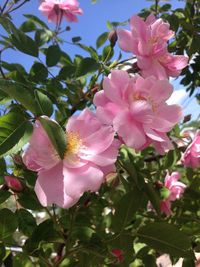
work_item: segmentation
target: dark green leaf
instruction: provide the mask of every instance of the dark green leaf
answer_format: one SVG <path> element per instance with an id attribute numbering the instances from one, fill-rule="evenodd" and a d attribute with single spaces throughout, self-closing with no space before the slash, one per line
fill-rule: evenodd
<path id="1" fill-rule="evenodd" d="M 31 123 L 27 121 L 24 125 L 24 130 L 25 130 L 23 135 L 17 143 L 9 150 L 2 155 L 5 156 L 9 155 L 14 154 L 20 151 L 24 145 L 28 143 L 29 140 L 32 133 L 33 127 Z"/>
<path id="2" fill-rule="evenodd" d="M 29 110 L 35 114 L 37 110 L 37 104 L 34 99 L 34 95 L 31 89 L 26 88 L 22 85 L 19 83 L 14 83 L 10 81 L 6 80 L 0 79 L 0 90 L 4 92 L 10 96 L 12 98 L 20 102 L 25 108 Z"/>
<path id="3" fill-rule="evenodd" d="M 159 251 L 170 254 L 171 256 L 180 257 L 188 257 L 193 258 L 194 256 L 192 251 L 191 250 L 191 244 L 189 238 L 182 232 L 177 228 L 174 226 L 164 222 L 156 222 L 152 223 L 149 223 L 143 227 L 140 228 L 138 232 L 138 236 L 140 241 L 145 243 L 151 247 Z"/>
<path id="4" fill-rule="evenodd" d="M 25 14 L 24 16 L 30 20 L 31 21 L 37 24 L 43 28 L 49 29 L 48 28 L 48 26 L 41 20 L 36 16 L 35 16 L 31 14 Z"/>
<path id="5" fill-rule="evenodd" d="M 103 50 L 102 57 L 102 61 L 107 62 L 113 57 L 114 53 L 113 47 L 109 45 L 107 46 L 105 46 Z"/>
<path id="6" fill-rule="evenodd" d="M 4 154 L 16 145 L 23 136 L 26 128 L 27 122 L 27 121 L 24 117 L 24 116 L 19 113 L 13 112 L 11 112 L 1 117 L 0 118 L 0 133 L 1 131 L 0 140 L 0 155 L 2 155 Z"/>
<path id="7" fill-rule="evenodd" d="M 46 58 L 46 63 L 48 67 L 51 67 L 56 65 L 59 61 L 61 56 L 61 52 L 59 46 L 57 45 L 53 45 L 51 46 L 47 49 Z"/>
<path id="8" fill-rule="evenodd" d="M 24 191 L 23 194 L 22 194 L 18 197 L 18 201 L 21 206 L 27 209 L 33 210 L 37 210 L 42 208 L 42 207 L 39 202 L 35 194 L 30 192 L 25 193 Z"/>
<path id="9" fill-rule="evenodd" d="M 25 235 L 30 236 L 33 232 L 37 225 L 35 219 L 31 213 L 24 209 L 20 209 L 16 211 L 16 214 L 18 219 L 19 231 L 23 232 Z"/>
<path id="10" fill-rule="evenodd" d="M 77 68 L 76 72 L 76 76 L 78 77 L 86 75 L 93 72 L 97 71 L 99 67 L 99 65 L 96 60 L 95 60 L 92 58 L 85 58 L 81 60 Z"/>
<path id="11" fill-rule="evenodd" d="M 41 63 L 38 62 L 34 63 L 34 64 L 31 69 L 30 72 L 35 82 L 36 81 L 45 81 L 48 76 L 48 72 L 47 68 Z"/>
<path id="12" fill-rule="evenodd" d="M 98 38 L 96 42 L 96 47 L 98 48 L 102 46 L 106 41 L 108 37 L 108 32 L 105 32 L 101 34 Z"/>
<path id="13" fill-rule="evenodd" d="M 73 37 L 72 40 L 73 43 L 77 43 L 77 42 L 81 41 L 81 37 L 79 36 L 75 36 L 77 37 Z"/>
<path id="14" fill-rule="evenodd" d="M 3 209 L 1 210 L 0 211 L 0 239 L 4 239 L 8 237 L 13 234 L 16 229 L 18 225 L 17 224 L 17 220 L 13 212 L 12 212 L 8 209 Z"/>
<path id="15" fill-rule="evenodd" d="M 0 190 L 0 204 L 6 201 L 11 195 L 12 194 L 8 191 L 2 190 Z"/>
<path id="16" fill-rule="evenodd" d="M 143 193 L 137 189 L 135 187 L 135 189 L 129 192 L 122 197 L 117 204 L 115 208 L 115 213 L 112 220 L 112 225 L 115 230 L 119 232 L 124 229 L 131 220 L 133 220 L 134 216 L 136 212 L 141 206 L 142 202 L 143 204 L 144 197 Z"/>
<path id="17" fill-rule="evenodd" d="M 6 171 L 6 163 L 4 159 L 5 158 L 0 158 L 0 176 L 4 176 L 4 175 Z"/>
<path id="18" fill-rule="evenodd" d="M 0 263 L 2 263 L 2 261 L 4 258 L 6 254 L 6 250 L 4 244 L 2 243 L 0 243 Z"/>
<path id="19" fill-rule="evenodd" d="M 27 35 L 25 34 L 21 31 L 16 29 L 14 33 L 11 36 L 11 40 L 13 45 L 20 51 L 26 54 L 36 57 L 38 57 L 38 55 L 39 51 L 37 46 L 34 40 Z"/>
<path id="20" fill-rule="evenodd" d="M 36 30 L 36 28 L 35 24 L 31 21 L 26 21 L 20 26 L 20 30 L 24 32 L 30 32 Z"/>
<path id="21" fill-rule="evenodd" d="M 43 117 L 40 117 L 39 120 L 47 133 L 53 145 L 61 159 L 65 158 L 64 157 L 67 145 L 66 135 L 61 126 L 54 121 L 48 119 Z"/>
<path id="22" fill-rule="evenodd" d="M 50 117 L 52 115 L 53 111 L 53 106 L 51 100 L 48 98 L 49 97 L 40 91 L 39 90 L 35 90 L 35 96 L 38 103 L 39 109 L 38 113 L 36 114 L 39 115 L 46 115 Z"/>
<path id="23" fill-rule="evenodd" d="M 160 199 L 158 193 L 159 192 L 156 192 L 152 184 L 148 182 L 149 183 L 145 183 L 144 188 L 144 190 L 153 207 L 157 213 L 158 214 L 160 215 Z"/>

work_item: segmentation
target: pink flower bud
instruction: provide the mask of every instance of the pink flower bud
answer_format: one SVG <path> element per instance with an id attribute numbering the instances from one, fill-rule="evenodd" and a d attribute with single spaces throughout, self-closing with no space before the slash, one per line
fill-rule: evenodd
<path id="1" fill-rule="evenodd" d="M 5 176 L 4 178 L 7 186 L 12 190 L 15 192 L 21 192 L 23 190 L 23 186 L 22 184 L 17 177 L 13 176 Z"/>
<path id="2" fill-rule="evenodd" d="M 123 251 L 119 249 L 112 249 L 111 254 L 115 257 L 117 258 L 118 263 L 120 263 L 124 261 Z"/>

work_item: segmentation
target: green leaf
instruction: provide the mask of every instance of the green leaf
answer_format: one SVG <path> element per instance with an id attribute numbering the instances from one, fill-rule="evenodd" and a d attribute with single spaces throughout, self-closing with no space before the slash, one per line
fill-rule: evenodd
<path id="1" fill-rule="evenodd" d="M 187 257 L 194 258 L 194 255 L 191 249 L 191 244 L 189 238 L 182 232 L 179 229 L 172 225 L 165 222 L 155 222 L 153 223 L 149 223 L 143 227 L 140 228 L 138 232 L 138 236 L 140 241 L 145 243 L 149 246 L 159 251 L 170 254 L 171 256 L 180 257 Z"/>
<path id="2" fill-rule="evenodd" d="M 20 102 L 25 108 L 29 110 L 33 113 L 35 114 L 37 110 L 37 104 L 34 99 L 34 95 L 32 91 L 21 84 L 16 82 L 15 83 L 7 80 L 0 79 L 0 90 L 4 92 L 10 96 L 12 98 Z"/>
<path id="3" fill-rule="evenodd" d="M 9 150 L 2 155 L 3 156 L 12 155 L 10 154 L 15 154 L 20 151 L 25 144 L 27 144 L 30 138 L 32 133 L 33 127 L 31 123 L 27 121 L 24 125 L 24 129 L 25 131 L 23 135 L 17 143 Z"/>
<path id="4" fill-rule="evenodd" d="M 162 199 L 167 199 L 168 198 L 170 194 L 170 190 L 166 187 L 163 186 L 160 190 L 160 194 Z"/>
<path id="5" fill-rule="evenodd" d="M 0 204 L 4 203 L 11 195 L 12 194 L 8 191 L 2 190 L 0 190 Z"/>
<path id="6" fill-rule="evenodd" d="M 32 67 L 30 71 L 31 76 L 33 77 L 34 81 L 45 81 L 47 79 L 48 75 L 48 71 L 46 67 L 41 63 L 37 62 L 35 62 Z"/>
<path id="7" fill-rule="evenodd" d="M 53 111 L 53 106 L 51 101 L 46 94 L 45 94 L 38 90 L 35 90 L 35 96 L 38 103 L 39 109 L 40 111 L 36 114 L 39 115 L 46 115 L 50 117 L 52 115 Z"/>
<path id="8" fill-rule="evenodd" d="M 20 30 L 24 32 L 29 32 L 33 31 L 37 29 L 35 25 L 32 21 L 26 21 L 20 26 Z"/>
<path id="9" fill-rule="evenodd" d="M 8 237 L 13 234 L 16 229 L 18 225 L 17 224 L 17 220 L 13 212 L 12 212 L 8 209 L 3 209 L 1 210 L 0 211 L 0 239 L 4 239 Z"/>
<path id="10" fill-rule="evenodd" d="M 52 31 L 43 29 L 38 29 L 35 33 L 35 38 L 34 36 L 35 41 L 39 47 L 40 46 L 41 46 L 45 44 L 46 43 L 48 43 L 53 36 L 53 35 Z"/>
<path id="11" fill-rule="evenodd" d="M 102 61 L 108 62 L 113 56 L 114 55 L 114 51 L 112 46 L 110 45 L 106 46 L 105 46 L 103 50 L 102 57 Z"/>
<path id="12" fill-rule="evenodd" d="M 86 75 L 93 72 L 97 71 L 99 67 L 99 63 L 97 63 L 97 61 L 92 58 L 83 58 L 80 62 L 77 68 L 76 72 L 76 76 L 78 77 Z"/>
<path id="13" fill-rule="evenodd" d="M 142 203 L 143 203 L 144 198 L 144 194 L 140 191 L 138 189 L 134 188 L 134 189 L 126 194 L 120 199 L 115 208 L 115 213 L 112 220 L 112 225 L 115 231 L 119 232 L 125 228 L 129 222 L 133 219 L 136 212 L 140 208 Z"/>
<path id="14" fill-rule="evenodd" d="M 49 47 L 48 48 L 46 54 L 46 63 L 48 67 L 51 67 L 56 65 L 59 61 L 61 56 L 61 52 L 59 46 L 57 45 L 53 45 Z"/>
<path id="15" fill-rule="evenodd" d="M 148 198 L 153 206 L 153 207 L 159 216 L 160 214 L 160 200 L 159 195 L 155 190 L 152 184 L 148 182 L 149 183 L 145 183 L 144 187 L 144 191 L 146 194 Z"/>
<path id="16" fill-rule="evenodd" d="M 96 44 L 97 49 L 98 48 L 101 47 L 106 41 L 108 38 L 108 34 L 110 33 L 107 32 L 102 33 L 97 39 Z"/>
<path id="17" fill-rule="evenodd" d="M 183 262 L 182 267 L 195 267 L 196 266 L 195 261 L 196 260 L 190 259 L 184 259 Z"/>
<path id="18" fill-rule="evenodd" d="M 37 225 L 35 219 L 31 213 L 24 209 L 20 209 L 16 211 L 16 214 L 18 219 L 19 231 L 23 232 L 25 235 L 30 236 L 33 232 Z"/>
<path id="19" fill-rule="evenodd" d="M 5 158 L 0 158 L 0 176 L 4 176 L 4 175 L 6 171 L 6 163 L 4 159 Z"/>
<path id="20" fill-rule="evenodd" d="M 2 243 L 0 243 L 0 262 L 1 264 L 6 254 L 6 250 L 4 244 Z"/>
<path id="21" fill-rule="evenodd" d="M 31 14 L 25 14 L 24 16 L 29 19 L 29 20 L 42 27 L 43 28 L 49 29 L 48 28 L 48 26 L 41 20 L 36 16 L 35 16 Z"/>
<path id="22" fill-rule="evenodd" d="M 177 160 L 176 150 L 170 150 L 165 157 L 163 169 L 168 169 L 175 165 Z"/>
<path id="23" fill-rule="evenodd" d="M 34 267 L 39 266 L 35 264 L 37 263 L 33 263 L 30 258 L 29 256 L 24 253 L 17 253 L 12 259 L 12 267 L 17 267 L 21 266 L 26 267 Z M 43 266 L 42 264 L 41 266 Z"/>
<path id="24" fill-rule="evenodd" d="M 55 229 L 54 222 L 53 224 L 52 220 L 48 219 L 38 225 L 33 232 L 31 236 L 27 241 L 24 249 L 30 253 L 37 249 L 41 241 L 52 242 L 59 241 L 61 240 L 60 237 Z"/>
<path id="25" fill-rule="evenodd" d="M 40 117 L 39 120 L 49 137 L 53 145 L 61 159 L 65 158 L 64 157 L 67 145 L 66 135 L 61 126 L 54 121 L 51 120 L 43 117 Z"/>
<path id="26" fill-rule="evenodd" d="M 22 195 L 21 193 L 18 197 L 18 201 L 20 205 L 26 209 L 34 210 L 38 210 L 42 208 L 43 208 L 40 204 L 35 194 L 36 193 L 27 192 L 26 194 L 24 191 Z"/>
<path id="27" fill-rule="evenodd" d="M 11 36 L 11 41 L 14 46 L 15 47 L 20 51 L 26 54 L 36 57 L 38 57 L 39 52 L 38 47 L 35 42 L 34 40 L 24 33 L 22 31 L 15 29 L 15 30 Z"/>
<path id="28" fill-rule="evenodd" d="M 0 140 L 0 155 L 2 155 L 4 154 L 16 145 L 23 136 L 26 128 L 27 122 L 27 121 L 24 117 L 24 116 L 19 113 L 17 113 L 11 112 L 1 117 L 0 118 L 0 133 L 1 131 Z"/>

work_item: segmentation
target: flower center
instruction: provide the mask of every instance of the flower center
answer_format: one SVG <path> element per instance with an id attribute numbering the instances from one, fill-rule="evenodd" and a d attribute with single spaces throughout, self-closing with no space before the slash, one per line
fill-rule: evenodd
<path id="1" fill-rule="evenodd" d="M 82 142 L 78 133 L 74 132 L 68 132 L 66 133 L 67 141 L 67 147 L 66 149 L 65 156 L 74 155 L 78 153 L 79 149 L 82 144 Z"/>

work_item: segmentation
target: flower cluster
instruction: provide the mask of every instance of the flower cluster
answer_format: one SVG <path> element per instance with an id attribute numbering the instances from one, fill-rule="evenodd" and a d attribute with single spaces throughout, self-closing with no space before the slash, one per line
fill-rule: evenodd
<path id="1" fill-rule="evenodd" d="M 173 148 L 167 133 L 179 122 L 182 115 L 181 108 L 177 105 L 168 105 L 167 101 L 173 92 L 173 87 L 166 78 L 179 75 L 182 69 L 187 63 L 187 58 L 183 56 L 175 56 L 168 53 L 167 48 L 167 41 L 173 36 L 173 32 L 169 29 L 169 24 L 160 19 L 156 20 L 152 14 L 145 21 L 134 15 L 131 20 L 131 32 L 124 30 L 118 30 L 120 48 L 134 53 L 137 57 L 137 63 L 140 69 L 140 75 L 131 76 L 124 70 L 113 70 L 109 76 L 104 78 L 103 89 L 95 94 L 93 102 L 96 107 L 96 113 L 86 109 L 77 115 L 70 117 L 66 126 L 66 135 L 67 143 L 64 158 L 60 158 L 40 122 L 36 120 L 32 137 L 28 148 L 24 155 L 23 160 L 26 166 L 31 170 L 38 172 L 38 177 L 35 187 L 35 191 L 42 205 L 46 206 L 54 203 L 64 208 L 68 208 L 75 204 L 86 190 L 96 192 L 104 181 L 107 174 L 114 172 L 119 148 L 122 143 L 136 150 L 142 150 L 150 145 L 154 145 L 157 152 L 162 154 Z M 76 21 L 75 14 L 83 13 L 79 8 L 76 0 L 45 0 L 39 8 L 52 20 L 56 19 L 58 7 L 69 21 Z M 169 215 L 171 202 L 180 197 L 184 191 L 185 185 L 177 181 L 181 176 L 173 172 L 171 176 L 167 175 L 165 179 L 165 185 L 170 191 L 169 197 L 161 202 L 161 210 Z M 198 144 L 194 149 L 192 143 L 189 150 L 192 155 L 200 150 Z M 121 256 L 116 253 L 116 257 Z"/>
<path id="2" fill-rule="evenodd" d="M 155 76 L 159 79 L 164 79 L 170 77 L 168 76 L 176 77 L 180 74 L 183 68 L 187 66 L 188 59 L 186 56 L 178 55 L 173 55 L 168 52 L 167 47 L 167 41 L 174 36 L 174 33 L 169 29 L 170 25 L 161 19 L 156 19 L 154 15 L 150 14 L 145 21 L 136 15 L 131 18 L 130 23 L 131 31 L 120 29 L 118 31 L 119 44 L 122 50 L 135 54 L 137 58 L 137 64 L 141 71 L 140 72 L 143 77 L 147 77 L 151 75 Z"/>
<path id="3" fill-rule="evenodd" d="M 42 1 L 39 7 L 39 9 L 44 15 L 48 17 L 48 20 L 53 22 L 58 23 L 62 20 L 63 17 L 65 17 L 68 22 L 77 22 L 77 18 L 76 15 L 81 15 L 84 13 L 83 12 L 81 8 L 79 8 L 79 4 L 77 0 L 45 0 L 43 1 Z"/>

